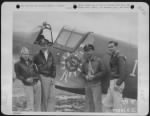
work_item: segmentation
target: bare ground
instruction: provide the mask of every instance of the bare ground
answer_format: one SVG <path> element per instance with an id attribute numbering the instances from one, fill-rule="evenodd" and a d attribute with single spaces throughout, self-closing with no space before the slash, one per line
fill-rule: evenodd
<path id="1" fill-rule="evenodd" d="M 56 100 L 55 111 L 58 112 L 84 112 L 85 109 L 84 105 L 85 107 L 85 96 L 83 95 L 74 94 L 60 90 L 56 89 Z M 13 85 L 13 111 L 25 111 L 26 107 L 26 99 L 24 91 L 23 84 L 18 80 L 16 80 Z M 129 100 L 126 99 L 122 101 L 121 108 L 117 110 L 114 111 L 116 112 L 135 112 L 138 110 L 136 109 L 137 105 L 136 102 Z M 107 113 L 107 110 L 103 109 L 105 113 L 106 111 Z M 102 96 L 105 97 L 105 95 Z"/>

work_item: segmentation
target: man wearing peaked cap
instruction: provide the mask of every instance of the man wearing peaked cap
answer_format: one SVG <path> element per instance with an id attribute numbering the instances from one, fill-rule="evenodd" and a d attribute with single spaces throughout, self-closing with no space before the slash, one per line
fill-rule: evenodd
<path id="1" fill-rule="evenodd" d="M 89 45 L 85 45 L 83 49 L 84 49 L 85 60 L 82 66 L 82 77 L 84 78 L 86 85 L 85 89 L 86 95 L 86 111 L 91 112 L 102 112 L 102 96 L 101 81 L 104 76 L 105 72 L 105 68 L 103 63 L 100 57 L 99 57 L 95 55 L 94 56 L 94 51 L 95 49 L 93 45 L 91 44 L 87 44 Z"/>

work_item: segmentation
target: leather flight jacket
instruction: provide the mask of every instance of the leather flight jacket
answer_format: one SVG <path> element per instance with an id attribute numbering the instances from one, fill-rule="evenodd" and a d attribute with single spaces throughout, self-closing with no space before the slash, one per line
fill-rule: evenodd
<path id="1" fill-rule="evenodd" d="M 53 55 L 52 54 L 48 49 L 48 58 L 46 59 L 42 50 L 40 50 L 40 52 L 36 55 L 34 57 L 34 63 L 37 65 L 39 74 L 41 74 L 47 77 L 55 78 L 56 76 L 56 66 Z"/>
<path id="2" fill-rule="evenodd" d="M 126 77 L 126 72 L 127 74 L 126 69 L 126 57 L 125 56 L 120 54 L 121 53 L 117 52 L 113 54 L 112 54 L 110 59 L 110 63 L 111 75 L 111 79 L 118 79 L 117 85 L 119 85 L 124 81 Z"/>
<path id="3" fill-rule="evenodd" d="M 38 71 L 35 64 L 34 65 L 33 61 L 28 59 L 26 62 L 22 57 L 19 59 L 21 60 L 14 64 L 15 68 L 16 78 L 17 78 L 23 82 L 25 86 L 26 85 L 33 85 L 37 83 L 39 79 Z M 29 78 L 33 78 L 33 82 L 28 82 L 27 79 Z"/>
<path id="4" fill-rule="evenodd" d="M 105 71 L 105 67 L 103 61 L 101 60 L 102 59 L 96 56 L 92 56 L 92 58 L 90 60 L 91 64 L 93 68 L 94 74 L 93 73 L 94 77 L 92 80 L 88 80 L 84 77 L 87 75 L 88 75 L 89 67 L 88 69 L 89 65 L 89 61 L 87 60 L 83 63 L 82 68 L 82 75 L 84 78 L 86 82 L 94 84 L 101 82 L 102 79 L 104 75 L 106 70 Z"/>

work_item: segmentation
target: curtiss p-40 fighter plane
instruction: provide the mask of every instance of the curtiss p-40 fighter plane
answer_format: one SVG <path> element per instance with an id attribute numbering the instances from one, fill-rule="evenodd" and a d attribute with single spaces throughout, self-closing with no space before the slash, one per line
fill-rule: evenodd
<path id="1" fill-rule="evenodd" d="M 62 27 L 62 28 L 59 33 L 54 42 L 54 39 L 53 41 L 52 29 L 51 25 L 45 22 L 40 28 L 40 30 L 35 38 L 31 38 L 35 40 L 34 41 L 33 43 L 39 45 L 45 44 L 44 42 L 51 46 L 51 50 L 55 58 L 57 67 L 56 65 L 57 70 L 56 75 L 56 88 L 59 89 L 70 92 L 80 94 L 85 94 L 84 89 L 84 85 L 85 85 L 82 77 L 81 76 L 81 68 L 83 60 L 84 53 L 83 50 L 83 46 L 86 44 L 93 44 L 95 48 L 95 54 L 102 58 L 103 61 L 107 70 L 102 81 L 102 89 L 103 93 L 107 93 L 107 92 L 109 85 L 110 70 L 109 65 L 110 56 L 107 51 L 108 50 L 107 46 L 109 41 L 114 40 L 118 42 L 119 44 L 119 48 L 120 52 L 124 54 L 126 56 L 127 64 L 127 76 L 125 82 L 125 87 L 123 91 L 123 97 L 137 99 L 137 77 L 138 64 L 137 53 L 138 53 L 137 49 L 137 45 L 132 44 L 129 42 L 122 41 L 100 35 L 93 32 L 87 32 L 79 31 L 79 30 L 67 27 Z M 47 39 L 46 35 L 44 35 L 45 32 L 50 34 L 50 39 Z M 42 40 L 45 39 L 45 41 Z"/>

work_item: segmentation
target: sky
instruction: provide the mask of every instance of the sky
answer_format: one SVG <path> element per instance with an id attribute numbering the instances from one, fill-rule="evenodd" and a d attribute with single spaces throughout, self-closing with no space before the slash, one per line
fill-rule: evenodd
<path id="1" fill-rule="evenodd" d="M 53 12 L 55 11 L 47 12 L 25 12 L 21 11 L 19 12 L 15 12 L 13 16 L 13 31 L 16 32 L 31 32 L 38 31 L 38 30 L 37 26 L 41 24 L 42 24 L 43 21 L 45 21 L 52 25 L 54 39 L 56 39 L 57 36 L 60 30 L 63 26 L 69 26 L 73 28 L 82 30 L 86 32 L 91 31 L 97 34 L 106 36 L 107 37 L 115 38 L 121 40 L 129 42 L 135 44 L 137 43 L 137 29 L 138 27 L 137 14 L 132 12 L 133 13 L 122 13 L 102 12 L 92 12 L 94 13 L 88 12 Z"/>

